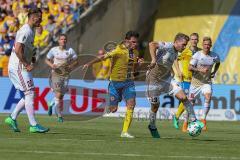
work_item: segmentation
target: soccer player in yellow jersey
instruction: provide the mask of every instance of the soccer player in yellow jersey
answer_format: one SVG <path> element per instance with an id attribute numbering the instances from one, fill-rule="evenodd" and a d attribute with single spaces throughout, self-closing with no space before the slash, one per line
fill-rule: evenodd
<path id="1" fill-rule="evenodd" d="M 189 48 L 187 48 L 178 56 L 176 68 L 178 75 L 180 82 L 181 80 L 181 85 L 186 95 L 188 95 L 189 91 L 190 84 L 192 77 L 192 71 L 189 71 L 189 67 L 190 61 L 193 55 L 201 49 L 197 46 L 199 41 L 199 37 L 198 33 L 192 33 L 190 36 L 190 44 Z M 183 103 L 181 102 L 176 113 L 173 118 L 173 124 L 176 129 L 179 129 L 179 118 L 185 110 L 184 107 Z M 182 129 L 183 133 L 187 131 L 188 122 L 187 124 L 187 118 L 185 117 Z"/>
<path id="2" fill-rule="evenodd" d="M 117 45 L 114 50 L 89 62 L 89 63 L 85 64 L 83 68 L 86 68 L 91 65 L 102 60 L 109 58 L 111 58 L 112 65 L 111 66 L 110 81 L 108 91 L 109 89 L 110 103 L 109 108 L 110 112 L 116 112 L 118 108 L 118 103 L 122 100 L 122 96 L 126 102 L 127 108 L 126 116 L 125 117 L 121 137 L 132 138 L 135 137 L 128 133 L 128 130 L 131 124 L 134 109 L 135 105 L 135 99 L 136 95 L 134 81 L 134 77 L 133 73 L 139 63 L 143 62 L 143 59 L 138 59 L 138 53 L 137 49 L 138 41 L 139 34 L 134 31 L 127 32 L 124 40 L 121 44 Z"/>

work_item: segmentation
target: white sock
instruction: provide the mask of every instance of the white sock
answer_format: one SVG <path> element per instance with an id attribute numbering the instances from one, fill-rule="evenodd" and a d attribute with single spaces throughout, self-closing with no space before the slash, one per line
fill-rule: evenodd
<path id="1" fill-rule="evenodd" d="M 55 98 L 55 103 L 53 109 L 54 107 L 57 115 L 57 117 L 62 117 L 61 109 L 60 106 L 60 102 L 61 100 L 57 98 Z"/>
<path id="2" fill-rule="evenodd" d="M 210 104 L 205 102 L 204 105 L 203 115 L 203 119 L 206 119 L 208 113 L 210 109 Z"/>
<path id="3" fill-rule="evenodd" d="M 155 129 L 156 127 L 156 113 L 154 113 L 151 109 L 150 111 L 149 117 L 150 123 L 149 124 L 152 129 Z"/>
<path id="4" fill-rule="evenodd" d="M 195 121 L 196 119 L 195 113 L 193 107 L 193 106 L 189 100 L 187 100 L 183 102 L 184 105 L 188 115 L 189 115 L 189 120 L 191 121 Z"/>
<path id="5" fill-rule="evenodd" d="M 11 118 L 14 120 L 16 120 L 20 112 L 24 109 L 25 103 L 25 102 L 24 98 L 21 98 L 19 102 L 18 102 L 11 115 Z"/>
<path id="6" fill-rule="evenodd" d="M 28 93 L 30 94 L 25 95 L 25 109 L 27 113 L 29 121 L 31 126 L 35 126 L 37 123 L 35 119 L 34 110 L 34 94 L 32 93 Z"/>

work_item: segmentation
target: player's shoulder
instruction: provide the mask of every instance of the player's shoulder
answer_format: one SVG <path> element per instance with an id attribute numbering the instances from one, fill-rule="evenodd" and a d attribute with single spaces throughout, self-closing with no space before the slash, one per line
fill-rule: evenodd
<path id="1" fill-rule="evenodd" d="M 199 57 L 202 55 L 202 50 L 200 50 L 196 52 L 193 54 L 193 57 L 196 57 L 194 58 Z"/>
<path id="2" fill-rule="evenodd" d="M 32 30 L 28 24 L 24 24 L 19 30 L 21 32 L 32 32 Z"/>
<path id="3" fill-rule="evenodd" d="M 173 48 L 173 43 L 171 42 L 158 42 L 159 47 L 161 50 L 161 48 L 163 49 L 166 48 L 164 49 Z"/>
<path id="4" fill-rule="evenodd" d="M 215 57 L 219 57 L 219 56 L 216 52 L 210 51 L 210 56 Z"/>

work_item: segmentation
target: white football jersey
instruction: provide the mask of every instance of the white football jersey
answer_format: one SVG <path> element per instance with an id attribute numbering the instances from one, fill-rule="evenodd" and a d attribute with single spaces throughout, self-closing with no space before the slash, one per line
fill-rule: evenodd
<path id="1" fill-rule="evenodd" d="M 54 47 L 49 51 L 47 55 L 47 59 L 53 60 L 53 64 L 57 65 L 58 66 L 63 65 L 61 64 L 67 63 L 73 60 L 77 59 L 77 55 L 75 51 L 71 48 L 67 48 L 63 50 L 60 49 L 59 46 L 55 46 L 57 47 Z"/>
<path id="2" fill-rule="evenodd" d="M 28 63 L 30 64 L 32 60 L 33 55 L 35 48 L 33 45 L 34 41 L 34 37 L 35 35 L 34 30 L 28 25 L 30 24 L 25 24 L 17 31 L 15 40 L 15 44 L 18 43 L 20 43 L 24 45 L 24 52 L 23 56 L 24 56 L 27 62 Z M 9 68 L 16 69 L 19 67 L 19 60 L 15 52 L 15 48 L 13 45 L 13 47 L 9 62 Z M 21 68 L 24 68 L 22 65 Z"/>
<path id="3" fill-rule="evenodd" d="M 210 51 L 211 52 L 207 55 L 204 54 L 203 51 L 198 51 L 193 55 L 191 60 L 190 63 L 192 65 L 195 67 L 200 68 L 208 68 L 208 72 L 204 74 L 205 73 L 198 72 L 194 72 L 193 70 L 192 79 L 192 84 L 196 86 L 204 84 L 210 84 L 211 82 L 211 77 L 212 67 L 213 67 L 215 63 L 219 63 L 220 62 L 220 58 L 219 58 L 218 54 L 215 53 Z"/>
<path id="4" fill-rule="evenodd" d="M 169 42 L 159 42 L 159 48 L 158 48 L 156 56 L 157 60 L 157 64 L 163 65 L 164 66 L 168 68 L 172 68 L 173 62 L 177 59 L 178 55 L 178 53 L 174 48 L 173 43 Z"/>

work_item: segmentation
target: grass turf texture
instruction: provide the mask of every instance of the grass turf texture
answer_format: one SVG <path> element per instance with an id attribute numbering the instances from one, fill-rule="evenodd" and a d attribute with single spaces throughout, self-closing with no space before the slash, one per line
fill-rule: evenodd
<path id="1" fill-rule="evenodd" d="M 36 116 L 43 126 L 50 127 L 50 132 L 43 134 L 34 134 L 28 132 L 28 118 L 24 115 L 20 115 L 18 122 L 21 133 L 13 133 L 3 122 L 4 118 L 8 115 L 1 114 L 0 117 L 1 121 L 0 130 L 0 160 L 28 160 L 32 159 L 67 160 L 91 159 L 96 160 L 102 159 L 109 160 L 114 160 L 118 159 L 123 160 L 131 160 L 144 159 L 148 160 L 165 159 L 163 160 L 172 159 L 240 159 L 239 153 L 240 143 L 240 122 L 208 122 L 208 131 L 203 133 L 198 137 L 192 139 L 191 137 L 183 133 L 179 130 L 174 129 L 171 121 L 158 121 L 157 124 L 161 135 L 161 139 L 154 139 L 150 137 L 150 134 L 147 128 L 148 121 L 140 121 L 134 120 L 130 132 L 137 137 L 134 139 L 124 139 L 120 138 L 120 134 L 122 126 L 122 119 L 110 118 L 98 118 L 87 121 L 66 121 L 63 123 L 57 123 L 55 118 L 46 116 Z"/>

